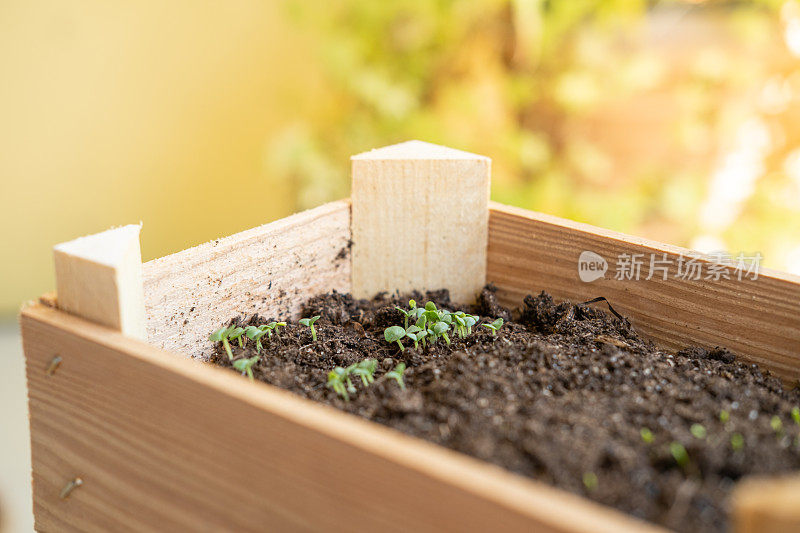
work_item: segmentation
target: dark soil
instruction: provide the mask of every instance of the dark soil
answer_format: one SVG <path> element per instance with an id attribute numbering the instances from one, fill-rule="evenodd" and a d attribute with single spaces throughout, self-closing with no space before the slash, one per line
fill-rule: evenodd
<path id="1" fill-rule="evenodd" d="M 628 322 L 598 308 L 603 302 L 588 306 L 554 302 L 547 293 L 526 297 L 514 322 L 510 312 L 498 305 L 491 288 L 486 288 L 477 306 L 457 308 L 480 315 L 483 323 L 500 316 L 508 320 L 495 338 L 484 326 L 462 341 L 453 335 L 450 347 L 441 342 L 428 351 L 407 347 L 403 353 L 382 338 L 385 327 L 404 324 L 402 315 L 392 307 L 409 300 L 381 295 L 369 302 L 338 293 L 316 297 L 307 303 L 304 316 L 322 315 L 316 325 L 319 341 L 312 343 L 309 328 L 293 323 L 266 345 L 254 371 L 257 379 L 578 494 L 670 528 L 685 531 L 719 531 L 727 528 L 728 496 L 737 479 L 749 474 L 775 474 L 800 469 L 800 427 L 791 419 L 790 410 L 800 404 L 800 389 L 785 390 L 779 381 L 752 365 L 740 363 L 725 349 L 688 348 L 675 354 L 664 352 L 640 337 Z M 345 366 L 370 357 L 379 359 L 375 383 L 366 389 L 361 384 L 348 404 L 325 386 L 327 373 L 336 365 Z M 401 360 L 409 366 L 405 373 L 406 390 L 381 376 Z M 418 302 L 433 301 L 440 307 L 455 311 L 446 291 L 413 296 Z M 221 346 L 209 347 L 213 363 L 231 367 Z M 251 342 L 243 349 L 233 346 L 235 357 L 255 355 Z M 679 464 L 670 447 L 680 456 L 679 442 L 687 452 L 689 460 Z M 691 432 L 692 424 L 701 424 L 707 435 L 700 438 Z M 257 325 L 268 321 L 256 316 L 242 323 Z M 650 429 L 652 442 L 646 442 L 640 431 Z M 783 425 L 777 431 L 771 423 L 776 415 Z M 730 413 L 727 423 L 720 420 L 722 410 Z M 741 446 L 734 445 L 741 434 Z"/>

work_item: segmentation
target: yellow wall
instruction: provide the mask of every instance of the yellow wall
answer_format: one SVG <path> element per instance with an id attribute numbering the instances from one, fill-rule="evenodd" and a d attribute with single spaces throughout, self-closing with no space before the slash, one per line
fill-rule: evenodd
<path id="1" fill-rule="evenodd" d="M 316 99 L 310 48 L 287 26 L 276 2 L 110 2 L 106 1 L 60 2 L 4 0 L 0 5 L 0 173 L 2 248 L 0 272 L 0 314 L 16 313 L 20 303 L 54 287 L 51 252 L 52 244 L 120 224 L 143 221 L 143 254 L 145 260 L 283 216 L 295 210 L 285 185 L 271 182 L 264 171 L 265 142 L 280 126 L 304 113 Z M 277 109 L 264 104 L 271 101 L 294 101 L 296 105 Z"/>

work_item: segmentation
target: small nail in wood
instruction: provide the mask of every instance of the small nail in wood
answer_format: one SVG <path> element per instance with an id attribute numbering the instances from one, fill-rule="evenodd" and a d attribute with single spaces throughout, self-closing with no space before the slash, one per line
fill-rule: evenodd
<path id="1" fill-rule="evenodd" d="M 68 483 L 62 490 L 60 494 L 60 498 L 64 499 L 68 498 L 71 493 L 77 488 L 81 486 L 83 482 L 81 478 L 75 478 Z"/>
<path id="2" fill-rule="evenodd" d="M 59 356 L 55 356 L 51 361 L 47 367 L 46 374 L 49 376 L 53 375 L 62 362 L 62 358 Z"/>

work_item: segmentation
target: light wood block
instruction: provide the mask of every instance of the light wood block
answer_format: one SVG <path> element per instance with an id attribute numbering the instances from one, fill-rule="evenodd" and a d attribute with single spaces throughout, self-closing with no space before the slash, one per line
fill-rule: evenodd
<path id="1" fill-rule="evenodd" d="M 146 338 L 141 253 L 139 238 L 141 225 L 128 225 L 60 244 L 54 246 L 54 255 L 58 304 L 61 309 L 95 322 L 116 329 L 129 336 L 142 339 Z"/>
<path id="2" fill-rule="evenodd" d="M 266 318 L 297 318 L 303 304 L 311 297 L 334 290 L 350 292 L 350 204 L 348 200 L 334 202 L 267 224 L 148 262 L 143 265 L 148 337 L 148 342 L 165 349 L 177 351 L 198 358 L 209 345 L 208 335 L 235 316 L 246 316 L 258 312 Z"/>
<path id="3" fill-rule="evenodd" d="M 737 485 L 732 498 L 732 503 L 735 528 L 735 533 L 795 533 L 800 531 L 800 476 L 796 475 L 790 477 L 771 479 L 746 479 Z"/>
<path id="4" fill-rule="evenodd" d="M 486 269 L 486 252 L 490 171 L 490 160 L 485 157 L 418 141 L 410 141 L 357 155 L 352 158 L 352 289 L 355 297 L 368 298 L 381 291 L 406 291 L 448 288 L 454 302 L 471 303 L 484 284 Z"/>

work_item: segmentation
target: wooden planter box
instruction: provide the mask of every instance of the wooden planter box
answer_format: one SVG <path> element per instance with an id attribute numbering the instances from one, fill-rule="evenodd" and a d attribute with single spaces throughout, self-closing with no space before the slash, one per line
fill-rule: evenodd
<path id="1" fill-rule="evenodd" d="M 684 280 L 666 279 L 615 280 L 613 270 L 590 284 L 578 280 L 578 254 L 587 249 L 611 261 L 621 254 L 664 254 L 673 262 L 690 251 L 488 201 L 489 159 L 413 141 L 353 158 L 353 199 L 338 201 L 257 228 L 141 264 L 137 227 L 126 227 L 56 247 L 57 296 L 49 295 L 23 309 L 21 319 L 29 394 L 35 525 L 41 531 L 206 530 L 396 530 L 621 531 L 658 530 L 623 513 L 261 383 L 254 383 L 196 359 L 210 332 L 236 313 L 297 317 L 298 305 L 311 296 L 334 289 L 365 296 L 379 289 L 437 288 L 454 282 L 437 278 L 440 269 L 459 266 L 453 293 L 474 291 L 488 281 L 497 285 L 502 304 L 516 307 L 525 295 L 547 289 L 554 297 L 579 301 L 604 295 L 644 333 L 666 347 L 723 345 L 792 383 L 800 379 L 800 277 L 762 270 L 757 279 Z M 741 483 L 734 498 L 734 520 L 740 531 L 800 528 L 800 478 Z M 414 240 L 402 238 L 410 219 L 416 225 Z M 386 234 L 396 235 L 387 249 Z M 437 229 L 447 224 L 446 239 Z"/>

